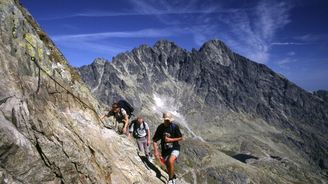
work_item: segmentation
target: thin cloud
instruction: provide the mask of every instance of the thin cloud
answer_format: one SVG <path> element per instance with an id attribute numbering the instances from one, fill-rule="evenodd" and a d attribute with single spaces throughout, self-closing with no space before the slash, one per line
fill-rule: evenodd
<path id="1" fill-rule="evenodd" d="M 122 16 L 126 16 L 153 15 L 172 15 L 191 14 L 202 14 L 207 13 L 205 14 L 211 13 L 215 13 L 230 12 L 233 10 L 223 10 L 218 12 L 209 10 L 185 10 L 181 11 L 177 10 L 160 10 L 153 8 L 155 9 L 149 9 L 148 11 L 144 9 L 139 10 L 141 11 L 135 12 L 109 12 L 101 11 L 87 12 L 79 13 L 71 16 L 80 17 L 109 17 Z"/>
<path id="2" fill-rule="evenodd" d="M 129 12 L 114 12 L 92 11 L 76 14 L 72 16 L 89 17 L 122 16 L 149 15 L 154 15 L 162 23 L 170 28 L 160 30 L 158 29 L 148 29 L 136 31 L 110 32 L 72 35 L 59 35 L 54 37 L 54 41 L 67 41 L 77 39 L 82 41 L 89 40 L 96 40 L 114 38 L 165 38 L 175 36 L 190 34 L 192 35 L 195 43 L 200 46 L 206 41 L 210 39 L 219 39 L 224 41 L 234 50 L 257 62 L 263 63 L 267 63 L 270 57 L 270 50 L 271 46 L 286 45 L 300 45 L 302 42 L 274 42 L 275 37 L 277 32 L 282 29 L 290 22 L 289 13 L 292 6 L 284 2 L 277 3 L 270 0 L 265 0 L 261 1 L 253 7 L 246 9 L 225 9 L 217 2 L 212 3 L 196 1 L 156 1 L 154 0 L 140 1 L 129 0 L 132 10 Z M 169 16 L 171 15 L 182 15 L 180 16 Z M 185 14 L 189 16 L 182 16 Z"/>
<path id="3" fill-rule="evenodd" d="M 226 41 L 236 50 L 240 53 L 253 60 L 257 62 L 263 63 L 267 63 L 270 57 L 270 47 L 275 37 L 276 33 L 290 22 L 289 15 L 289 11 L 292 6 L 288 4 L 284 3 L 277 3 L 270 1 L 261 1 L 254 7 L 254 11 L 245 10 L 241 10 L 234 14 L 219 17 L 219 20 L 228 26 L 228 30 L 226 32 L 223 36 Z"/>
<path id="4" fill-rule="evenodd" d="M 315 42 L 328 41 L 328 34 L 307 34 L 300 36 L 294 38 L 297 40 L 299 40 L 305 42 Z"/>
<path id="5" fill-rule="evenodd" d="M 271 1 L 265 0 L 259 2 L 255 7 L 249 8 L 230 9 L 229 11 L 218 13 L 214 15 L 212 13 L 218 11 L 223 8 L 217 3 L 208 7 L 212 7 L 206 12 L 212 12 L 210 13 L 205 13 L 193 16 L 194 17 L 188 17 L 190 23 L 198 26 L 191 26 L 190 31 L 193 35 L 194 41 L 197 45 L 201 45 L 206 41 L 212 39 L 219 39 L 224 41 L 234 50 L 257 62 L 263 63 L 267 63 L 270 57 L 270 47 L 273 45 L 287 45 L 287 42 L 283 43 L 273 42 L 278 31 L 282 29 L 290 22 L 289 11 L 292 7 L 291 5 L 283 2 L 279 3 Z M 158 18 L 163 22 L 173 23 L 176 25 L 184 25 L 188 20 L 181 18 L 175 18 L 175 20 L 171 20 L 170 17 L 161 17 Z M 141 11 L 154 11 L 154 6 L 137 1 L 140 5 Z M 195 8 L 197 4 L 189 4 L 188 8 Z M 166 8 L 168 5 L 162 6 Z"/>
<path id="6" fill-rule="evenodd" d="M 142 15 L 155 15 L 158 19 L 160 21 L 164 24 L 169 25 L 175 25 L 186 24 L 188 21 L 192 24 L 198 24 L 206 19 L 199 20 L 200 17 L 205 18 L 210 15 L 217 14 L 229 14 L 234 13 L 240 9 L 235 9 L 221 8 L 219 4 L 216 1 L 215 4 L 209 4 L 209 2 L 203 2 L 203 4 L 196 4 L 200 2 L 198 1 L 153 1 L 155 0 L 138 1 L 130 0 L 130 2 L 133 6 L 135 11 Z M 180 15 L 182 16 L 177 16 L 173 17 L 169 15 Z M 201 6 L 205 4 L 207 6 Z M 187 17 L 182 15 L 187 15 Z"/>
<path id="7" fill-rule="evenodd" d="M 286 58 L 285 58 L 277 62 L 278 65 L 283 65 L 293 63 L 297 61 L 298 60 L 288 57 Z"/>
<path id="8" fill-rule="evenodd" d="M 41 20 L 51 20 L 64 19 L 80 17 L 86 17 L 90 18 L 95 17 L 93 18 L 104 17 L 109 17 L 130 16 L 149 16 L 182 15 L 204 14 L 223 13 L 231 13 L 236 11 L 236 9 L 225 9 L 217 10 L 212 8 L 204 9 L 172 9 L 162 10 L 152 6 L 148 5 L 148 4 L 141 1 L 133 1 L 134 7 L 135 5 L 135 9 L 134 11 L 124 12 L 114 12 L 98 10 L 76 13 L 68 15 L 49 17 L 38 19 Z M 163 22 L 167 23 L 166 21 Z"/>
<path id="9" fill-rule="evenodd" d="M 295 56 L 296 54 L 296 52 L 292 51 L 290 52 L 288 52 L 287 55 L 290 56 Z"/>
<path id="10" fill-rule="evenodd" d="M 272 43 L 271 44 L 271 45 L 276 46 L 281 46 L 296 45 L 307 45 L 308 43 L 294 42 L 274 42 Z"/>
<path id="11" fill-rule="evenodd" d="M 107 54 L 115 55 L 119 53 L 123 52 L 131 48 L 127 47 L 125 47 L 121 45 L 119 46 L 115 44 L 107 43 L 100 43 L 84 41 L 74 41 L 72 42 L 59 42 L 58 45 L 59 45 L 66 48 L 71 48 L 80 50 L 85 51 L 90 51 L 90 50 L 96 53 Z"/>
<path id="12" fill-rule="evenodd" d="M 111 38 L 159 38 L 171 36 L 176 36 L 181 33 L 185 32 L 184 29 L 174 28 L 167 28 L 165 29 L 146 29 L 134 31 L 111 32 L 92 33 L 86 34 L 82 34 L 62 35 L 57 35 L 52 37 L 54 41 L 61 41 L 80 40 L 84 40 L 82 41 L 91 40 L 101 40 Z"/>
<path id="13" fill-rule="evenodd" d="M 109 53 L 113 55 L 118 54 L 132 48 L 128 47 L 125 47 L 121 45 L 115 45 L 111 43 L 110 39 L 115 38 L 158 38 L 162 39 L 162 38 L 171 36 L 175 36 L 186 33 L 185 29 L 175 28 L 168 28 L 164 29 L 147 29 L 134 31 L 120 32 L 105 32 L 97 33 L 79 34 L 59 35 L 51 36 L 52 39 L 59 45 L 63 47 L 89 51 L 91 50 L 98 53 L 104 53 L 108 54 Z"/>

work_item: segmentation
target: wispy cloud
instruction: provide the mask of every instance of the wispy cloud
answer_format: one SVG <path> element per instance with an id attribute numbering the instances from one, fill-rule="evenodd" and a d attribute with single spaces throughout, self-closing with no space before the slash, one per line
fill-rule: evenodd
<path id="1" fill-rule="evenodd" d="M 176 36 L 186 31 L 182 28 L 167 28 L 165 29 L 146 29 L 134 31 L 130 31 L 112 32 L 88 33 L 90 34 L 79 34 L 59 35 L 54 36 L 51 38 L 55 41 L 66 41 L 79 40 L 84 41 L 89 40 L 93 40 L 93 41 L 106 39 L 111 38 L 156 38 L 172 36 Z"/>
<path id="2" fill-rule="evenodd" d="M 285 58 L 277 62 L 278 65 L 283 65 L 296 62 L 298 60 L 288 57 L 286 58 Z"/>
<path id="3" fill-rule="evenodd" d="M 270 44 L 273 46 L 281 46 L 296 45 L 308 45 L 308 43 L 296 42 L 274 42 Z"/>
<path id="4" fill-rule="evenodd" d="M 292 7 L 291 5 L 284 2 L 279 3 L 269 0 L 261 0 L 255 7 L 249 8 L 227 9 L 224 11 L 221 5 L 216 2 L 213 4 L 208 4 L 208 2 L 201 4 L 195 1 L 185 2 L 185 6 L 179 6 L 173 3 L 169 3 L 165 1 L 160 1 L 159 3 L 149 0 L 151 1 L 133 1 L 134 6 L 139 13 L 163 12 L 195 12 L 195 9 L 206 7 L 203 11 L 198 12 L 199 14 L 185 17 L 185 16 L 176 17 L 164 16 L 160 13 L 157 17 L 162 23 L 169 25 L 173 24 L 176 26 L 189 24 L 190 26 L 189 32 L 193 34 L 194 42 L 199 46 L 209 39 L 219 39 L 223 40 L 236 51 L 260 63 L 267 63 L 270 56 L 270 47 L 273 45 L 289 45 L 296 44 L 300 45 L 302 43 L 290 42 L 274 42 L 276 33 L 290 22 L 289 15 L 289 11 Z"/>
<path id="5" fill-rule="evenodd" d="M 328 41 L 328 34 L 307 34 L 300 36 L 294 38 L 297 40 L 305 42 L 315 42 Z"/>
<path id="6" fill-rule="evenodd" d="M 214 12 L 209 10 L 186 10 L 182 11 L 174 10 L 165 10 L 149 9 L 149 11 L 145 11 L 145 9 L 139 9 L 142 11 L 128 12 L 112 12 L 96 10 L 94 11 L 89 11 L 67 15 L 50 17 L 42 18 L 38 20 L 53 20 L 70 18 L 81 17 L 96 17 L 94 18 L 101 17 L 108 17 L 129 16 L 152 16 L 171 15 L 196 14 L 213 13 L 217 13 L 230 12 L 234 10 L 222 10 L 218 12 Z"/>
<path id="7" fill-rule="evenodd" d="M 126 51 L 130 48 L 108 42 L 104 42 L 100 43 L 88 41 L 74 40 L 76 41 L 64 42 L 57 42 L 58 45 L 65 48 L 77 49 L 78 50 L 92 52 L 102 54 L 111 55 L 113 56 L 119 53 Z"/>
<path id="8" fill-rule="evenodd" d="M 123 16 L 148 15 L 153 15 L 163 24 L 169 28 L 160 30 L 158 29 L 148 29 L 133 31 L 110 32 L 70 35 L 58 35 L 53 37 L 55 41 L 64 41 L 77 40 L 85 42 L 88 41 L 114 38 L 164 38 L 188 34 L 193 36 L 194 42 L 199 46 L 209 39 L 220 39 L 224 41 L 234 50 L 257 62 L 263 63 L 267 63 L 270 57 L 270 50 L 272 46 L 302 45 L 303 41 L 291 42 L 279 42 L 275 41 L 275 37 L 278 31 L 284 28 L 290 22 L 289 13 L 292 6 L 286 2 L 278 2 L 270 0 L 261 0 L 253 7 L 241 8 L 226 8 L 216 1 L 166 1 L 144 0 L 137 1 L 131 0 L 127 2 L 133 7 L 129 12 L 117 12 L 101 11 L 97 10 L 74 14 L 70 16 L 62 16 L 65 17 L 90 17 Z"/>
<path id="9" fill-rule="evenodd" d="M 59 35 L 51 36 L 52 39 L 59 45 L 63 47 L 89 51 L 92 50 L 99 53 L 106 53 L 117 54 L 124 51 L 128 50 L 132 46 L 123 46 L 123 44 L 118 45 L 114 45 L 111 41 L 111 39 L 118 38 L 157 38 L 161 39 L 165 37 L 173 36 L 177 36 L 186 32 L 184 28 L 168 28 L 164 29 L 147 29 L 132 31 L 110 32 L 93 33 L 83 34 L 77 34 Z"/>
<path id="10" fill-rule="evenodd" d="M 134 11 L 138 12 L 142 15 L 145 14 L 151 14 L 156 16 L 160 22 L 169 25 L 183 25 L 190 24 L 199 26 L 210 22 L 207 21 L 211 19 L 208 17 L 216 16 L 222 14 L 232 14 L 238 12 L 240 8 L 229 8 L 221 6 L 220 2 L 216 1 L 210 1 L 206 0 L 202 1 L 196 0 L 188 0 L 168 1 L 146 0 L 142 0 L 138 1 L 130 0 L 131 3 L 134 7 Z M 170 16 L 174 14 L 176 16 Z"/>
<path id="11" fill-rule="evenodd" d="M 275 64 L 281 69 L 285 69 L 283 70 L 289 71 L 291 68 L 291 64 L 299 62 L 298 61 L 297 59 L 292 57 L 293 56 L 289 56 L 284 58 L 280 60 L 278 60 Z"/>
<path id="12" fill-rule="evenodd" d="M 163 22 L 167 23 L 170 22 L 161 16 L 180 15 L 199 15 L 203 14 L 224 13 L 232 13 L 236 11 L 236 9 L 217 9 L 216 7 L 212 7 L 200 8 L 194 5 L 196 1 L 188 1 L 188 3 L 184 2 L 180 5 L 169 4 L 173 2 L 173 1 L 168 2 L 164 1 L 154 1 L 150 0 L 142 1 L 137 1 L 131 0 L 129 5 L 132 5 L 132 10 L 126 11 L 114 12 L 116 11 L 92 10 L 76 13 L 65 15 L 49 17 L 45 17 L 38 20 L 50 20 L 63 19 L 81 17 L 108 17 L 131 16 L 156 16 L 161 19 L 163 19 Z"/>
<path id="13" fill-rule="evenodd" d="M 233 10 L 223 10 L 216 12 L 217 11 L 214 12 L 208 9 L 200 10 L 181 10 L 183 11 L 175 10 L 159 10 L 155 8 L 151 7 L 152 8 L 143 8 L 138 10 L 140 11 L 130 12 L 116 12 L 96 11 L 92 11 L 80 13 L 78 13 L 71 16 L 80 17 L 106 17 L 125 16 L 129 16 L 152 15 L 172 15 L 191 14 L 198 14 L 211 13 L 215 13 L 230 12 Z"/>
<path id="14" fill-rule="evenodd" d="M 290 52 L 288 52 L 287 55 L 290 56 L 295 56 L 296 54 L 296 52 L 292 51 Z"/>
<path id="15" fill-rule="evenodd" d="M 270 44 L 274 39 L 277 32 L 290 22 L 289 15 L 290 5 L 282 2 L 278 3 L 271 1 L 261 1 L 255 8 L 255 15 L 251 12 L 243 12 L 240 14 L 241 18 L 239 17 L 232 21 L 236 23 L 234 31 L 241 43 L 245 43 L 242 48 L 239 47 L 241 51 L 254 60 L 261 63 L 267 63 L 269 59 L 270 55 Z"/>

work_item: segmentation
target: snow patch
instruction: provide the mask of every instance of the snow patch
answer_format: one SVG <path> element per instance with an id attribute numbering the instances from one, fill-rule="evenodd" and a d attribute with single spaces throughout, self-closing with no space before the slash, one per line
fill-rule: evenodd
<path id="1" fill-rule="evenodd" d="M 101 72 L 100 73 L 100 77 L 99 77 L 97 86 L 91 90 L 93 94 L 97 89 L 98 89 L 101 84 L 102 78 L 103 78 L 104 70 L 105 67 L 103 65 Z"/>
<path id="2" fill-rule="evenodd" d="M 194 137 L 192 138 L 198 139 L 204 142 L 203 138 L 202 138 L 194 133 L 187 122 L 184 116 L 180 113 L 179 114 L 179 109 L 182 108 L 182 104 L 179 102 L 177 102 L 175 98 L 161 95 L 155 93 L 154 95 L 153 93 L 153 99 L 155 103 L 153 107 L 152 108 L 154 112 L 160 116 L 164 113 L 162 112 L 168 112 L 172 113 L 173 116 L 177 123 L 179 124 L 188 130 L 188 132 Z"/>

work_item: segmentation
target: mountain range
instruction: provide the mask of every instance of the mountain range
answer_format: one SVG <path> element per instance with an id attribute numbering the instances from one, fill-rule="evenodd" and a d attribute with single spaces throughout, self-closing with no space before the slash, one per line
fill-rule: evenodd
<path id="1" fill-rule="evenodd" d="M 110 106 L 114 102 L 120 99 L 125 99 L 132 103 L 137 110 L 136 114 L 144 116 L 150 122 L 153 132 L 161 120 L 161 113 L 165 111 L 171 111 L 184 131 L 187 138 L 184 144 L 186 148 L 182 163 L 181 172 L 185 171 L 186 178 L 193 178 L 190 182 L 195 181 L 204 181 L 224 182 L 228 178 L 242 174 L 238 180 L 242 183 L 253 179 L 259 183 L 286 183 L 291 182 L 318 183 L 319 178 L 327 176 L 328 141 L 327 137 L 328 123 L 328 104 L 325 97 L 326 91 L 320 91 L 313 93 L 305 91 L 281 75 L 276 73 L 266 66 L 252 61 L 234 52 L 220 40 L 213 40 L 206 42 L 200 49 L 188 51 L 167 40 L 160 40 L 152 47 L 144 45 L 114 57 L 111 62 L 100 58 L 96 59 L 92 64 L 78 69 L 84 82 L 88 85 L 93 94 L 100 102 Z M 238 172 L 233 168 L 222 166 L 220 162 L 227 159 L 216 154 L 224 153 L 234 159 L 246 163 L 244 172 Z M 251 176 L 247 174 L 249 168 L 260 170 L 265 173 L 262 180 L 256 180 L 257 176 Z M 227 172 L 225 176 L 221 176 L 223 168 Z"/>

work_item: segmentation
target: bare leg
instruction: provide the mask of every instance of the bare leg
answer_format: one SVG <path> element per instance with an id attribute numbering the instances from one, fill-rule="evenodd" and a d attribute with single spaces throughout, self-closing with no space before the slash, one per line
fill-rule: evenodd
<path id="1" fill-rule="evenodd" d="M 175 173 L 174 172 L 174 165 L 176 158 L 176 156 L 174 155 L 170 155 L 169 159 L 168 157 L 167 165 L 167 169 L 169 177 L 169 179 L 172 179 Z"/>

